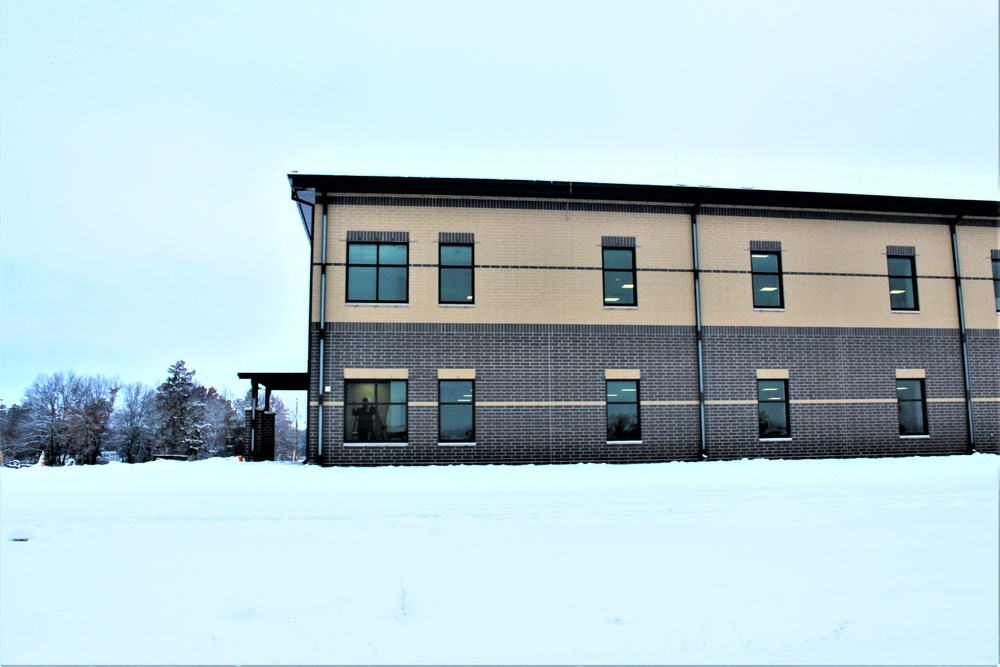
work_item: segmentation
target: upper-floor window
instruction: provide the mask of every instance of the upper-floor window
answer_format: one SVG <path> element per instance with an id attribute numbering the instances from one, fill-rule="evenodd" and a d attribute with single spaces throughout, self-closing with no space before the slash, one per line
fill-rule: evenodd
<path id="1" fill-rule="evenodd" d="M 439 247 L 439 303 L 446 304 L 474 304 L 474 256 L 472 244 L 442 243 Z"/>
<path id="2" fill-rule="evenodd" d="M 897 390 L 897 398 L 899 418 L 899 432 L 901 436 L 914 435 L 928 435 L 924 385 L 924 379 L 896 379 Z"/>
<path id="3" fill-rule="evenodd" d="M 610 306 L 637 306 L 636 286 L 635 249 L 622 247 L 604 247 L 603 252 L 603 264 L 604 304 Z"/>
<path id="4" fill-rule="evenodd" d="M 992 266 L 993 282 L 996 306 L 996 311 L 1000 314 L 1000 259 L 992 259 Z"/>
<path id="5" fill-rule="evenodd" d="M 346 291 L 348 302 L 375 303 L 406 303 L 408 299 L 408 243 L 358 243 L 348 242 Z"/>
<path id="6" fill-rule="evenodd" d="M 780 252 L 772 252 L 751 251 L 751 260 L 753 299 L 753 307 L 758 308 L 784 308 Z"/>
<path id="7" fill-rule="evenodd" d="M 918 300 L 916 278 L 915 257 L 907 255 L 888 255 L 888 268 L 890 301 L 892 310 L 910 311 L 918 310 Z"/>
<path id="8" fill-rule="evenodd" d="M 758 409 L 759 435 L 761 439 L 790 437 L 790 427 L 788 395 L 788 381 L 783 379 L 760 379 L 758 383 Z"/>

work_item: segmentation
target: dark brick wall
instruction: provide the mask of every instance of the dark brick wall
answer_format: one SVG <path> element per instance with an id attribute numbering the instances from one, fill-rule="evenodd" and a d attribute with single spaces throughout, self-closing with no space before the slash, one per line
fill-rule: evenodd
<path id="1" fill-rule="evenodd" d="M 275 413 L 261 410 L 256 411 L 257 424 L 252 449 L 250 435 L 254 422 L 251 409 L 245 409 L 245 421 L 247 432 L 247 440 L 244 450 L 244 456 L 248 459 L 254 461 L 275 461 Z"/>
<path id="2" fill-rule="evenodd" d="M 967 330 L 967 342 L 970 370 L 970 383 L 974 397 L 1000 397 L 1000 330 Z M 995 401 L 973 401 L 974 427 L 977 451 L 1000 453 L 1000 402 Z"/>
<path id="3" fill-rule="evenodd" d="M 664 461 L 699 457 L 697 406 L 642 406 L 643 444 L 607 444 L 604 406 L 606 368 L 640 369 L 642 401 L 697 401 L 697 378 L 693 327 L 630 327 L 498 325 L 385 325 L 327 324 L 326 382 L 332 389 L 326 400 L 343 401 L 343 368 L 407 368 L 409 373 L 409 402 L 437 402 L 437 369 L 442 368 L 471 368 L 476 370 L 476 402 L 509 402 L 594 401 L 600 406 L 476 406 L 477 444 L 473 447 L 437 445 L 437 406 L 410 407 L 408 447 L 342 446 L 343 407 L 324 410 L 324 453 L 319 457 L 312 434 L 309 443 L 310 460 L 339 465 L 458 463 L 526 463 L 590 461 Z M 310 408 L 311 434 L 316 432 L 317 409 Z"/>
<path id="4" fill-rule="evenodd" d="M 697 401 L 696 353 L 693 327 L 397 324 L 326 324 L 325 384 L 332 386 L 326 401 L 343 401 L 343 368 L 407 368 L 410 402 L 437 403 L 437 368 L 475 368 L 477 402 L 593 401 L 596 406 L 476 406 L 476 446 L 438 446 L 436 406 L 412 406 L 409 410 L 409 446 L 343 446 L 343 407 L 325 408 L 323 453 L 317 453 L 317 407 L 310 407 L 309 460 L 326 465 L 382 465 L 467 463 L 640 462 L 700 459 L 698 405 L 656 406 L 651 401 Z M 705 333 L 707 451 L 709 458 L 777 457 L 782 458 L 952 454 L 968 452 L 966 405 L 964 399 L 960 338 L 956 330 L 706 327 Z M 608 444 L 605 437 L 604 374 L 606 368 L 641 370 L 642 445 Z M 757 439 L 756 370 L 764 368 L 788 368 L 792 437 L 791 442 L 762 442 Z M 929 438 L 899 438 L 895 385 L 896 368 L 925 369 L 928 398 L 952 400 L 928 403 Z M 995 331 L 976 331 L 969 334 L 970 364 L 974 396 L 1000 396 L 1000 338 Z M 979 451 L 996 451 L 1000 428 L 1000 403 L 975 402 L 976 435 Z M 311 402 L 318 398 L 317 369 L 318 326 L 313 325 Z M 711 401 L 750 401 L 744 405 L 712 405 Z"/>
<path id="5" fill-rule="evenodd" d="M 969 448 L 965 402 L 927 402 L 929 438 L 899 438 L 895 375 L 896 369 L 925 369 L 928 399 L 964 399 L 960 340 L 957 330 L 711 327 L 705 331 L 707 448 L 710 458 L 739 458 L 749 456 L 782 457 L 875 456 L 967 453 Z M 789 385 L 791 442 L 761 442 L 757 440 L 756 401 L 756 370 L 770 368 L 789 369 Z M 752 405 L 712 405 L 710 401 L 754 400 Z M 794 402 L 803 401 L 847 401 L 816 404 Z M 855 402 L 874 399 L 887 402 Z"/>

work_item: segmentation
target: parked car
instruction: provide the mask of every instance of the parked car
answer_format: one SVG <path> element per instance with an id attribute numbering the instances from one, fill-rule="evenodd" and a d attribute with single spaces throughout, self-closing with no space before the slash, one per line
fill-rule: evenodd
<path id="1" fill-rule="evenodd" d="M 12 468 L 16 469 L 22 467 L 21 462 L 17 459 L 11 459 L 4 463 L 5 467 Z"/>

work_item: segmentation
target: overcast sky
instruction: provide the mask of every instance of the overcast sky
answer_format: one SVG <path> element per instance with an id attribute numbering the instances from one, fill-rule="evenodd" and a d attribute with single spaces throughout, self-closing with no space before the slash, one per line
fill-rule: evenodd
<path id="1" fill-rule="evenodd" d="M 996 0 L 698 0 L 645 2 L 281 2 L 4 0 L 0 5 L 0 259 L 2 263 L 0 397 L 10 406 L 38 374 L 66 370 L 158 385 L 172 362 L 183 358 L 202 383 L 241 395 L 248 386 L 235 377 L 240 370 L 306 370 L 308 243 L 288 193 L 287 172 L 500 178 L 698 185 L 997 200 L 998 193 L 998 12 Z"/>

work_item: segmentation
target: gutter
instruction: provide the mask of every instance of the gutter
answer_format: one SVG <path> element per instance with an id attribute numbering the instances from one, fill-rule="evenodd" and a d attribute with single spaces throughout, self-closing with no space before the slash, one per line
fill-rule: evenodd
<path id="1" fill-rule="evenodd" d="M 319 333 L 318 358 L 318 389 L 319 393 L 318 408 L 317 456 L 321 457 L 323 453 L 324 411 L 325 386 L 324 382 L 325 322 L 326 279 L 328 215 L 327 205 L 324 201 L 322 220 L 320 292 Z"/>
<path id="2" fill-rule="evenodd" d="M 960 334 L 963 368 L 964 387 L 969 439 L 969 454 L 973 453 L 975 449 L 975 439 L 972 396 L 966 326 L 957 234 L 957 223 L 962 219 L 963 215 L 958 215 L 950 224 L 950 229 L 952 245 L 955 279 L 960 330 Z"/>
<path id="3" fill-rule="evenodd" d="M 701 207 L 700 202 L 691 209 L 691 218 L 693 257 L 694 291 L 696 322 L 696 336 L 698 379 L 698 398 L 700 422 L 699 426 L 700 442 L 700 453 L 703 460 L 708 458 L 706 440 L 706 428 L 704 374 L 704 359 L 700 283 L 699 250 L 697 226 L 697 217 Z"/>

